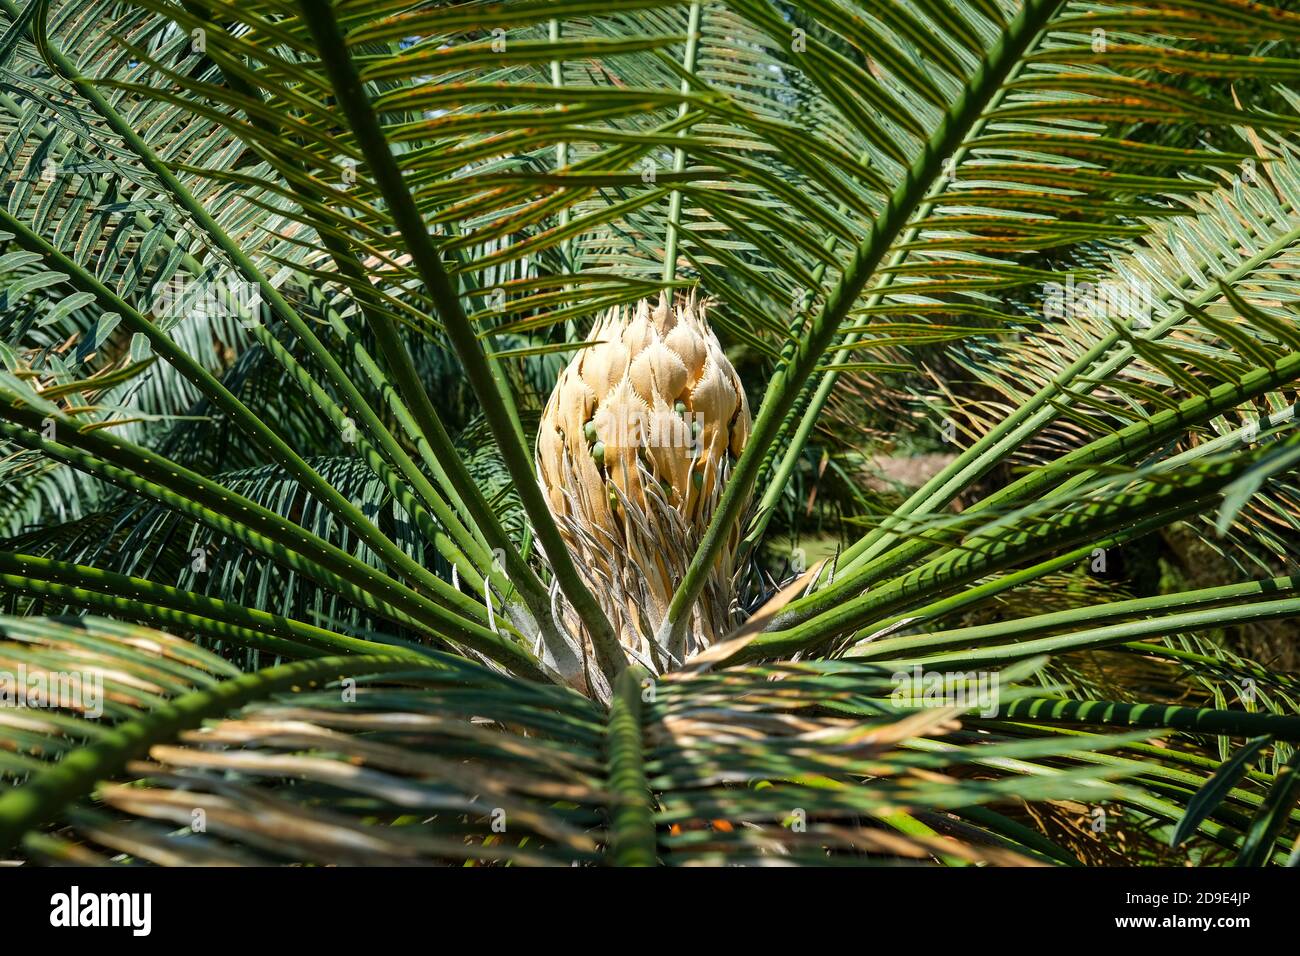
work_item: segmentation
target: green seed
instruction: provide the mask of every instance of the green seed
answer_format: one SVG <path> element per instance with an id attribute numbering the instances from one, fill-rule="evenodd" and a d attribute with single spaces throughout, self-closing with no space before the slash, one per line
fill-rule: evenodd
<path id="1" fill-rule="evenodd" d="M 694 471 L 692 474 L 692 482 L 695 488 L 702 488 L 704 481 L 704 476 L 702 471 Z"/>
<path id="2" fill-rule="evenodd" d="M 675 411 L 679 414 L 684 415 L 687 410 L 685 403 L 681 401 L 675 402 Z"/>
<path id="3" fill-rule="evenodd" d="M 605 447 L 603 442 L 596 441 L 591 450 L 592 455 L 597 464 L 603 466 L 605 455 Z"/>
<path id="4" fill-rule="evenodd" d="M 586 440 L 590 443 L 596 442 L 598 440 L 598 436 L 594 420 L 587 422 L 584 426 L 584 433 Z"/>

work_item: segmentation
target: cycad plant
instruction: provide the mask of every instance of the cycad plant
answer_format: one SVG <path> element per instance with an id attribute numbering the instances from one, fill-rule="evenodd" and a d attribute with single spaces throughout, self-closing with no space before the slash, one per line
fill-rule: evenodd
<path id="1" fill-rule="evenodd" d="M 1300 103 L 1285 84 L 1299 74 L 1300 14 L 1249 0 L 604 0 L 133 0 L 0 0 L 3 128 L 0 577 L 8 614 L 0 624 L 0 843 L 6 856 L 39 862 L 214 863 L 1280 863 L 1296 859 L 1297 678 L 1264 652 L 1300 610 L 1294 385 L 1300 376 Z M 870 490 L 868 433 L 947 453 L 939 471 L 904 497 Z M 1175 539 L 1196 574 L 1170 572 Z"/>

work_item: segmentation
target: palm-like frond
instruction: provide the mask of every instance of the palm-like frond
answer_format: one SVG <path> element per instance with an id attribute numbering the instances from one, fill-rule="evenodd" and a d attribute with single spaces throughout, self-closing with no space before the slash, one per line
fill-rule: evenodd
<path id="1" fill-rule="evenodd" d="M 1200 769 L 1165 769 L 1119 755 L 1139 734 L 1055 736 L 1029 718 L 982 738 L 962 729 L 961 708 L 913 709 L 889 672 L 869 665 L 808 665 L 677 675 L 663 682 L 624 679 L 608 712 L 573 692 L 512 682 L 453 657 L 417 654 L 323 657 L 244 674 L 197 648 L 153 632 L 90 619 L 65 622 L 7 619 L 3 657 L 50 676 L 73 669 L 84 682 L 99 677 L 111 725 L 21 708 L 4 720 L 7 775 L 27 780 L 0 798 L 0 837 L 9 842 L 26 831 L 25 847 L 37 858 L 50 861 L 248 864 L 290 859 L 372 864 L 472 861 L 562 865 L 600 860 L 694 864 L 720 861 L 783 864 L 831 860 L 865 863 L 893 858 L 1000 863 L 1062 862 L 1069 854 L 993 809 L 1014 800 L 1093 799 L 1159 808 L 1160 781 L 1198 782 Z M 1225 840 L 1265 798 L 1229 785 L 1198 823 L 1209 837 Z M 1256 717 L 1253 724 L 1280 734 L 1300 735 L 1296 719 Z M 1193 726 L 1251 719 L 1186 709 Z M 1024 691 L 1003 688 L 1000 703 L 1035 707 Z M 56 815 L 64 825 L 52 834 L 29 830 Z M 38 739 L 49 763 L 27 752 Z"/>

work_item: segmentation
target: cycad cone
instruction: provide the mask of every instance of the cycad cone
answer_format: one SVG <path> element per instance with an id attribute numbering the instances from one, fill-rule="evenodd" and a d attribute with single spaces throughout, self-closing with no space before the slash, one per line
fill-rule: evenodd
<path id="1" fill-rule="evenodd" d="M 537 470 L 551 510 L 576 563 L 628 649 L 645 665 L 666 670 L 730 630 L 733 564 L 740 528 L 734 527 L 693 612 L 684 647 L 658 648 L 653 637 L 664 617 L 673 592 L 709 522 L 732 464 L 748 440 L 752 418 L 741 382 L 706 320 L 703 305 L 694 296 L 671 307 L 665 295 L 654 310 L 643 300 L 631 314 L 614 308 L 595 324 L 584 347 L 561 374 L 542 417 L 537 446 Z M 576 634 L 584 631 L 569 609 L 565 621 Z"/>

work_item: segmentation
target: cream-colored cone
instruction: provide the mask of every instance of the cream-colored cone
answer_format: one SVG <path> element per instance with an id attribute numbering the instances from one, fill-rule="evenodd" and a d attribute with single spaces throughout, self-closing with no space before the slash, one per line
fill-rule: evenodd
<path id="1" fill-rule="evenodd" d="M 631 312 L 614 308 L 595 324 L 584 347 L 563 371 L 543 412 L 537 444 L 537 471 L 551 510 L 581 572 L 627 646 L 640 661 L 660 669 L 674 664 L 652 642 L 672 595 L 708 525 L 734 461 L 747 441 L 752 420 L 742 384 L 706 320 L 704 305 L 693 296 L 672 306 L 665 294 L 654 309 L 644 300 Z M 730 630 L 734 555 L 740 534 L 735 526 L 693 612 L 686 654 L 696 653 Z M 579 634 L 581 623 L 566 609 L 566 623 Z"/>

